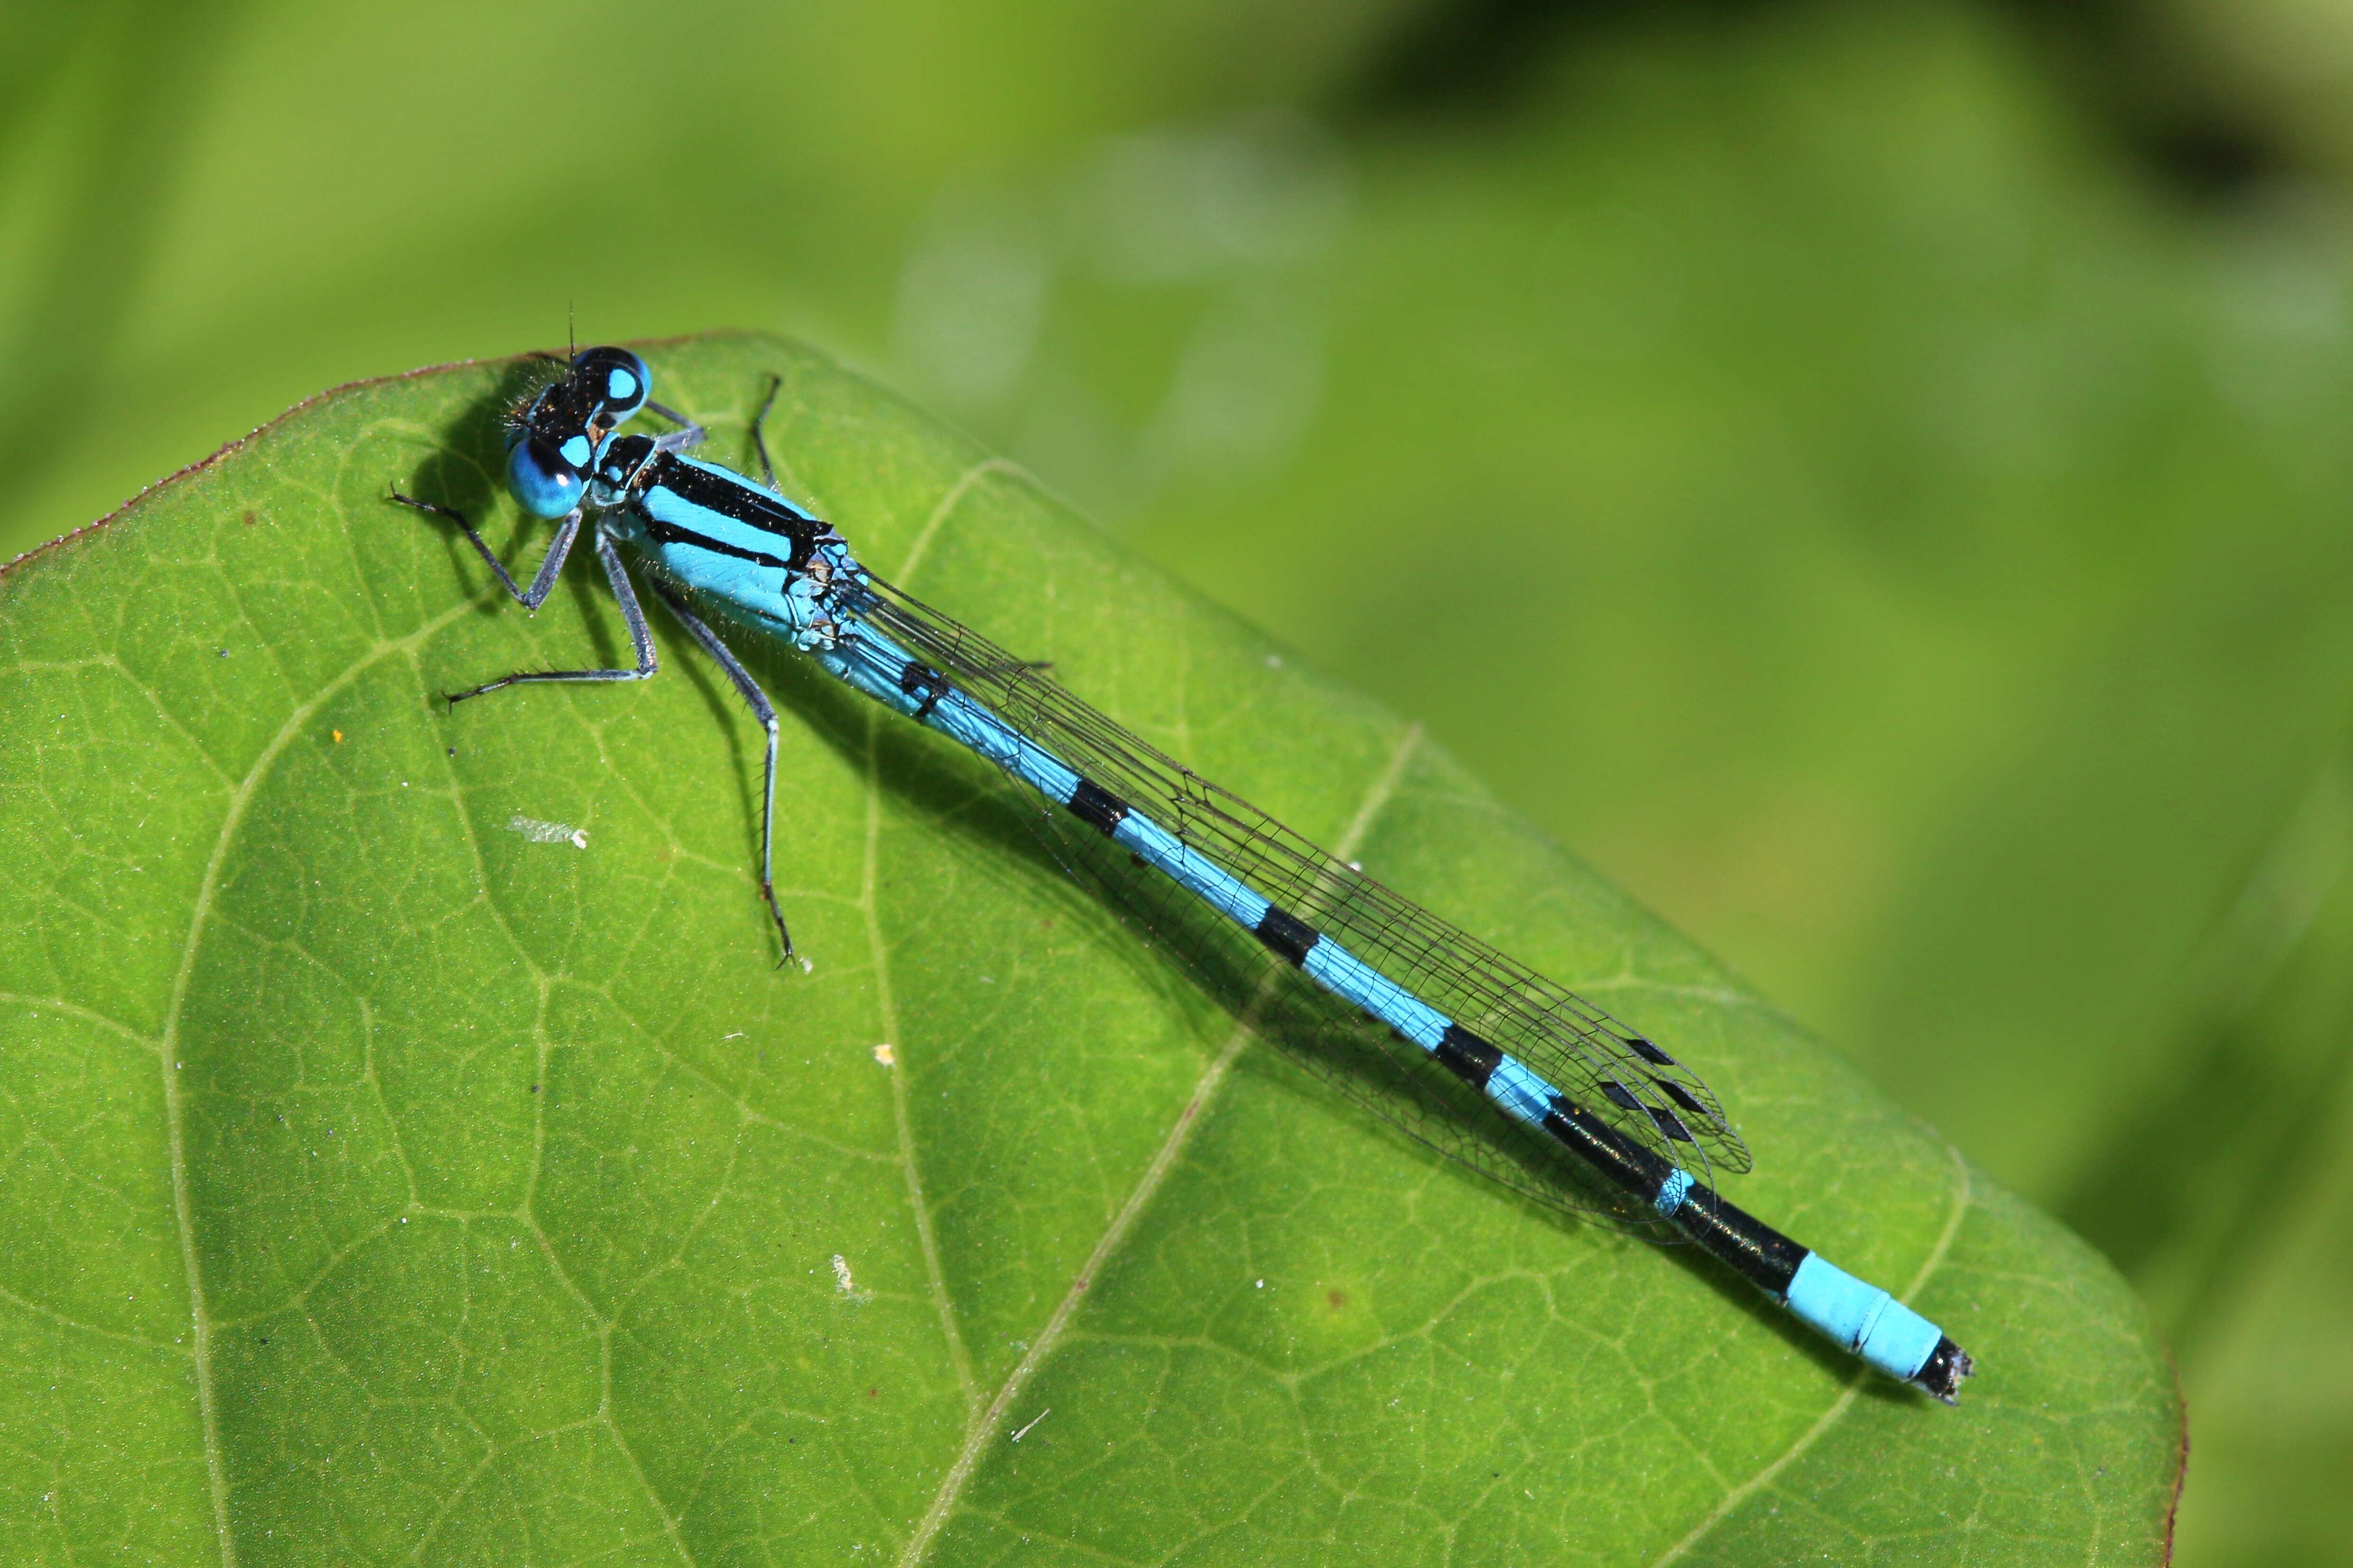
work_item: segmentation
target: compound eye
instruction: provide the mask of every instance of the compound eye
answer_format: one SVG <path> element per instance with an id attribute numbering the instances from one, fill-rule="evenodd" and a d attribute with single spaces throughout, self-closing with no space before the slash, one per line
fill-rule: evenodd
<path id="1" fill-rule="evenodd" d="M 608 423 L 617 424 L 630 417 L 643 406 L 650 391 L 650 375 L 642 359 L 629 350 L 615 347 L 599 347 L 582 352 L 574 361 L 573 374 L 603 404 Z"/>
<path id="2" fill-rule="evenodd" d="M 585 487 L 578 468 L 565 460 L 556 448 L 539 437 L 530 437 L 515 445 L 509 453 L 508 472 L 510 486 L 518 501 L 530 512 L 545 520 L 565 517 L 578 506 Z"/>

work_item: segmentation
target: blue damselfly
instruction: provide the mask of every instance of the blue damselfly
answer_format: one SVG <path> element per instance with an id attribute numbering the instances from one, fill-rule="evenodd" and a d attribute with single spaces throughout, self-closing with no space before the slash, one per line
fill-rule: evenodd
<path id="1" fill-rule="evenodd" d="M 752 437 L 769 483 L 687 455 L 704 433 L 649 399 L 650 372 L 630 350 L 601 346 L 578 353 L 517 413 L 509 434 L 508 486 L 525 510 L 559 526 L 529 589 L 518 586 L 469 520 L 453 509 L 396 493 L 393 499 L 456 521 L 511 595 L 532 608 L 544 600 L 584 523 L 628 627 L 635 660 L 629 668 L 516 672 L 451 695 L 453 704 L 522 682 L 637 681 L 656 673 L 658 655 L 622 552 L 636 558 L 655 597 L 725 673 L 767 732 L 759 887 L 786 957 L 793 947 L 772 874 L 778 718 L 756 681 L 700 613 L 705 608 L 741 632 L 782 640 L 857 690 L 976 753 L 1045 798 L 1041 823 L 1064 866 L 1113 895 L 1219 991 L 1250 994 L 1252 1024 L 1351 1099 L 1452 1158 L 1541 1203 L 1701 1247 L 1869 1364 L 1951 1404 L 1971 1362 L 1936 1325 L 1720 1197 L 1713 1173 L 1749 1169 L 1750 1154 L 1701 1078 L 1638 1030 L 1384 887 L 1161 752 L 1063 688 L 1047 667 L 1022 660 L 864 569 L 842 535 L 777 490 L 759 416 Z M 660 437 L 619 430 L 643 410 L 677 426 Z"/>

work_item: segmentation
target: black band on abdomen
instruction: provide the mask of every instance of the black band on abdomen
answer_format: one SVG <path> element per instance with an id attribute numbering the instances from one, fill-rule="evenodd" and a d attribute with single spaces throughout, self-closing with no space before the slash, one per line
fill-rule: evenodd
<path id="1" fill-rule="evenodd" d="M 1114 833 L 1128 809 L 1126 804 L 1087 779 L 1081 777 L 1067 807 L 1072 814 L 1108 837 Z"/>
<path id="2" fill-rule="evenodd" d="M 1542 1122 L 1543 1130 L 1586 1162 L 1596 1173 L 1648 1205 L 1674 1167 L 1660 1156 L 1623 1134 L 1607 1121 L 1568 1103 L 1564 1097 Z"/>
<path id="3" fill-rule="evenodd" d="M 1271 902 L 1254 930 L 1254 933 L 1264 945 L 1296 968 L 1303 963 L 1307 953 L 1320 939 L 1320 934 L 1311 926 Z"/>
<path id="4" fill-rule="evenodd" d="M 1436 1059 L 1469 1085 L 1482 1089 L 1504 1054 L 1499 1047 L 1451 1020 L 1434 1053 Z"/>
<path id="5" fill-rule="evenodd" d="M 1673 1216 L 1674 1224 L 1697 1244 L 1776 1299 L 1784 1298 L 1796 1270 L 1808 1254 L 1808 1249 L 1709 1190 L 1695 1186 Z"/>
<path id="6" fill-rule="evenodd" d="M 920 722 L 928 718 L 948 689 L 945 679 L 937 671 L 911 659 L 902 669 L 898 683 L 902 691 L 912 697 L 920 697 L 920 700 L 911 716 Z"/>
<path id="7" fill-rule="evenodd" d="M 1777 1299 L 1785 1296 L 1791 1278 L 1808 1250 L 1708 1189 L 1694 1184 L 1671 1215 L 1672 1222 L 1691 1240 Z M 1586 1162 L 1597 1173 L 1646 1205 L 1651 1205 L 1675 1166 L 1602 1120 L 1563 1100 L 1543 1122 L 1544 1130 Z"/>

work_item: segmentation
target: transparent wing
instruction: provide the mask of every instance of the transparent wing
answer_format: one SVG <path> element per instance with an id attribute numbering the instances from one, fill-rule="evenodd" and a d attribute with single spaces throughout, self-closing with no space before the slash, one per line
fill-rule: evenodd
<path id="1" fill-rule="evenodd" d="M 1714 1170 L 1748 1171 L 1751 1156 L 1702 1079 L 1638 1031 L 1335 858 L 1262 812 L 1177 763 L 1065 689 L 1043 668 L 1019 660 L 963 625 L 877 579 L 859 614 L 1006 722 L 1396 983 L 1523 1062 L 1626 1135 L 1711 1184 Z M 1174 952 L 1261 1034 L 1358 1105 L 1451 1158 L 1546 1205 L 1606 1216 L 1624 1226 L 1656 1233 L 1659 1219 L 1642 1205 L 1587 1180 L 1578 1162 L 1540 1133 L 1513 1120 L 1383 1026 L 1319 989 L 1298 970 L 1067 812 L 1050 807 L 1039 825 L 1062 865 L 1112 894 L 1154 942 Z"/>

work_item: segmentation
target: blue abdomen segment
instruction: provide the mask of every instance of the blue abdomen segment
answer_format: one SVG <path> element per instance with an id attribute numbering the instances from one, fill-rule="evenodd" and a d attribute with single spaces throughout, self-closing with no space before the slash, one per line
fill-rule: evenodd
<path id="1" fill-rule="evenodd" d="M 1365 1011 L 1423 1050 L 1435 1051 L 1451 1021 L 1361 961 L 1342 945 L 1320 935 L 1305 951 L 1300 962 L 1303 971 L 1324 989 Z"/>
<path id="2" fill-rule="evenodd" d="M 1944 1339 L 1939 1328 L 1894 1300 L 1890 1293 L 1848 1274 L 1810 1251 L 1797 1268 L 1787 1290 L 1786 1303 L 1792 1313 L 1832 1341 L 1898 1380 L 1910 1381 L 1919 1374 Z"/>
<path id="3" fill-rule="evenodd" d="M 1116 842 L 1175 880 L 1237 924 L 1254 930 L 1266 917 L 1271 902 L 1145 816 L 1131 811 L 1124 815 L 1111 835 Z"/>
<path id="4" fill-rule="evenodd" d="M 1559 1091 L 1516 1058 L 1505 1054 L 1489 1076 L 1485 1088 L 1488 1097 L 1514 1119 L 1540 1128 L 1560 1098 Z"/>
<path id="5" fill-rule="evenodd" d="M 822 656 L 827 668 L 859 690 L 939 731 L 1043 794 L 1057 805 L 1068 805 L 1080 784 L 1080 776 L 1053 754 L 1008 726 L 994 713 L 950 688 L 887 637 L 862 624 L 850 635 L 841 638 L 833 653 Z"/>

